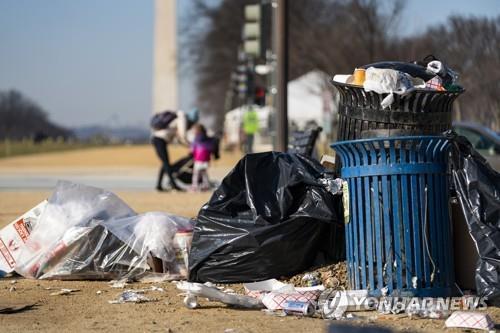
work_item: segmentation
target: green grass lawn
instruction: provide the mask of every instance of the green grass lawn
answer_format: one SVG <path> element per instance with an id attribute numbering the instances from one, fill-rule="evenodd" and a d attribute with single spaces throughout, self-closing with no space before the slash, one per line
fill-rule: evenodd
<path id="1" fill-rule="evenodd" d="M 62 140 L 53 139 L 49 139 L 36 144 L 31 140 L 14 141 L 8 140 L 0 141 L 0 158 L 3 158 L 21 155 L 40 153 L 60 151 L 93 147 L 102 146 L 102 142 L 99 143 L 95 142 L 88 143 L 76 142 L 66 142 Z"/>

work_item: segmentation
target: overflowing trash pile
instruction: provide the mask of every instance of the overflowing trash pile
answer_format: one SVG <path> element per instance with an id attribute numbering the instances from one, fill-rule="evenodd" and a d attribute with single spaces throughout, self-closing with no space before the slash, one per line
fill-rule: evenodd
<path id="1" fill-rule="evenodd" d="M 303 316 L 334 320 L 355 320 L 367 311 L 369 319 L 387 315 L 403 315 L 410 318 L 446 319 L 445 327 L 462 327 L 489 330 L 495 325 L 482 309 L 500 297 L 500 177 L 464 139 L 451 132 L 440 133 L 450 126 L 451 103 L 464 89 L 458 85 L 458 74 L 433 57 L 417 63 L 384 62 L 358 67 L 352 75 L 335 75 L 334 81 L 342 95 L 341 111 L 346 118 L 340 122 L 339 140 L 346 146 L 335 145 L 343 159 L 327 158 L 329 169 L 312 158 L 300 154 L 272 152 L 245 155 L 224 179 L 195 219 L 159 212 L 138 214 L 110 191 L 64 181 L 59 182 L 50 197 L 0 230 L 0 275 L 17 274 L 30 279 L 81 280 L 110 280 L 110 287 L 123 289 L 109 304 L 155 302 L 146 292 L 164 292 L 163 288 L 124 289 L 131 281 L 155 282 L 173 280 L 187 309 L 203 309 L 203 298 L 223 303 L 231 307 L 255 309 L 274 316 Z M 453 287 L 452 257 L 436 250 L 451 250 L 449 236 L 436 227 L 447 224 L 448 193 L 447 172 L 451 172 L 450 181 L 479 257 L 475 271 L 476 293 Z M 373 129 L 395 129 L 418 131 L 422 124 L 429 124 L 429 130 L 434 136 L 418 136 L 380 137 Z M 54 296 L 76 293 L 80 289 L 62 289 L 52 292 Z M 436 92 L 445 97 L 432 105 L 439 97 L 426 98 L 428 92 Z M 228 287 L 228 283 L 244 283 L 238 292 Z M 364 174 L 356 167 L 367 161 L 368 173 Z M 431 123 L 433 116 L 442 117 L 438 127 Z M 412 265 L 413 256 L 425 266 Z M 359 130 L 348 131 L 364 121 Z M 372 231 L 377 223 L 385 229 Z M 441 156 L 430 156 L 440 149 Z M 337 178 L 340 169 L 345 179 Z M 436 231 L 438 241 L 432 240 Z"/>
<path id="2" fill-rule="evenodd" d="M 60 181 L 51 197 L 34 208 L 3 229 L 0 234 L 2 244 L 8 244 L 0 249 L 3 255 L 0 259 L 0 269 L 6 273 L 15 272 L 27 278 L 71 280 L 120 279 L 138 279 L 147 275 L 153 270 L 165 279 L 187 278 L 187 260 L 193 225 L 190 219 L 159 212 L 137 214 L 126 204 L 112 193 L 104 190 L 64 181 Z"/>
<path id="3" fill-rule="evenodd" d="M 335 75 L 332 79 L 336 82 L 350 84 L 356 86 L 362 86 L 366 92 L 374 91 L 378 94 L 387 94 L 380 103 L 383 109 L 390 108 L 394 101 L 394 94 L 401 95 L 405 95 L 417 89 L 435 91 L 461 92 L 464 89 L 458 84 L 459 75 L 444 63 L 432 56 L 427 56 L 424 60 L 411 63 L 392 61 L 394 62 L 380 62 L 367 65 L 355 69 L 353 75 Z"/>

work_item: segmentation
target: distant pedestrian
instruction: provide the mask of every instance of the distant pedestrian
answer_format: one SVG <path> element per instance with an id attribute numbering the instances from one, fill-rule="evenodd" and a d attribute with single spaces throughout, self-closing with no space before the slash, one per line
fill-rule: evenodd
<path id="1" fill-rule="evenodd" d="M 152 137 L 151 141 L 155 149 L 155 151 L 162 164 L 159 171 L 157 181 L 156 190 L 161 191 L 165 190 L 162 184 L 164 175 L 167 174 L 172 188 L 176 190 L 184 190 L 179 187 L 175 179 L 169 157 L 168 144 L 172 143 L 177 140 L 179 143 L 187 145 L 187 131 L 198 119 L 198 112 L 196 109 L 187 114 L 182 111 L 167 111 L 154 115 L 151 121 L 152 133 Z"/>
<path id="2" fill-rule="evenodd" d="M 259 128 L 259 122 L 258 115 L 253 106 L 250 106 L 248 110 L 245 113 L 243 117 L 243 132 L 245 135 L 244 154 L 253 153 L 254 136 L 258 132 Z"/>
<path id="3" fill-rule="evenodd" d="M 196 191 L 200 190 L 208 190 L 209 188 L 208 168 L 212 153 L 215 153 L 216 143 L 213 138 L 208 137 L 205 127 L 200 124 L 196 124 L 194 128 L 195 134 L 195 139 L 191 146 L 191 150 L 193 155 L 194 164 L 193 167 L 192 186 L 192 190 Z M 201 181 L 201 188 L 200 185 L 200 179 Z"/>

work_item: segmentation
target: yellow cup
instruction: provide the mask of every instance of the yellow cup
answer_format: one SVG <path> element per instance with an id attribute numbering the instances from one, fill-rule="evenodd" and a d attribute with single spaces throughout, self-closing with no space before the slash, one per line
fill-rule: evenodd
<path id="1" fill-rule="evenodd" d="M 354 70 L 353 79 L 353 84 L 355 85 L 362 86 L 365 80 L 365 74 L 366 70 L 361 68 L 357 68 Z"/>

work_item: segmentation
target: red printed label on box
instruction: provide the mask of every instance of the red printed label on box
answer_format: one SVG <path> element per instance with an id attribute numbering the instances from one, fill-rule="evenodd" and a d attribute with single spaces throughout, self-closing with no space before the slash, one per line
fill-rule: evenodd
<path id="1" fill-rule="evenodd" d="M 10 267 L 10 268 L 14 268 L 15 264 L 15 261 L 10 252 L 6 246 L 2 239 L 0 239 L 0 251 L 5 259 L 5 260 Z"/>
<path id="2" fill-rule="evenodd" d="M 27 240 L 30 233 L 29 232 L 24 223 L 24 221 L 23 219 L 19 219 L 14 225 L 14 227 L 17 232 L 24 243 L 26 243 Z"/>

